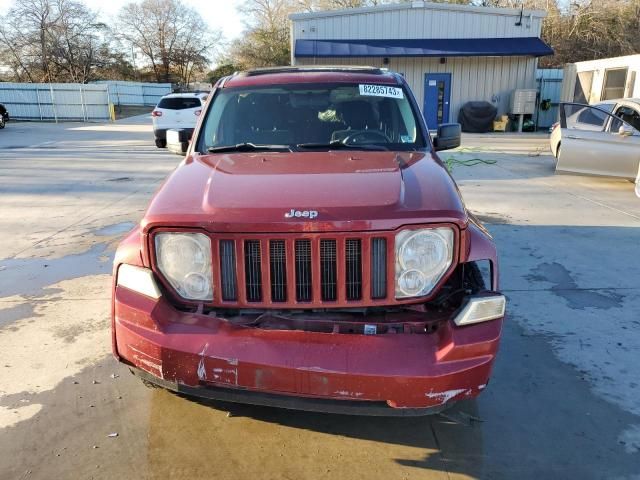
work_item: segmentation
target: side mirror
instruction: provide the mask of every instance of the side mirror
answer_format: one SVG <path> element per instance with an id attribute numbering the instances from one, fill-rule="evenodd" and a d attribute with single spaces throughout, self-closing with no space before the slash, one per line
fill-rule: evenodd
<path id="1" fill-rule="evenodd" d="M 618 134 L 621 136 L 632 136 L 633 134 L 633 129 L 629 126 L 625 124 L 624 124 L 619 127 Z"/>
<path id="2" fill-rule="evenodd" d="M 435 150 L 438 151 L 446 150 L 459 147 L 461 144 L 461 125 L 458 123 L 449 123 L 445 124 L 441 124 L 437 130 L 437 136 L 433 139 Z"/>

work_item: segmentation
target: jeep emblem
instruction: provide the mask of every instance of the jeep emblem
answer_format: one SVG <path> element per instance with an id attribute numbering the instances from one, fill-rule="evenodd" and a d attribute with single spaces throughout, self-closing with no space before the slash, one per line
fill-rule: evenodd
<path id="1" fill-rule="evenodd" d="M 302 211 L 294 209 L 289 210 L 291 211 L 285 213 L 284 216 L 286 218 L 306 218 L 313 219 L 317 217 L 318 215 L 318 211 L 314 210 L 306 210 Z"/>

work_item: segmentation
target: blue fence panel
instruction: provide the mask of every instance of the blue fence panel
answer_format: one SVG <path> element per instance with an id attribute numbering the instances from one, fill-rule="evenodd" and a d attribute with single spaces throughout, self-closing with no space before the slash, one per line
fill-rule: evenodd
<path id="1" fill-rule="evenodd" d="M 558 120 L 558 106 L 561 99 L 563 74 L 563 69 L 538 69 L 536 72 L 536 78 L 538 93 L 538 106 L 535 119 L 538 129 L 543 129 L 548 128 Z M 545 110 L 543 107 L 546 103 L 545 100 L 549 100 L 549 108 Z"/>

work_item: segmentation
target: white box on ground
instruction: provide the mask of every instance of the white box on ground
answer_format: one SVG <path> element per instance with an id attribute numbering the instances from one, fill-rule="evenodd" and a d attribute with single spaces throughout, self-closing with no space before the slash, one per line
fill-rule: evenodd
<path id="1" fill-rule="evenodd" d="M 182 154 L 186 152 L 188 148 L 189 140 L 189 132 L 184 129 L 169 129 L 166 133 L 167 149 L 173 153 Z"/>

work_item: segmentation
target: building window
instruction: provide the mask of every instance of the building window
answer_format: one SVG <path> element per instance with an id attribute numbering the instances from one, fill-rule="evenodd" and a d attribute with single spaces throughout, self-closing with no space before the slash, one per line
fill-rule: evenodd
<path id="1" fill-rule="evenodd" d="M 579 103 L 588 104 L 591 93 L 592 85 L 593 81 L 594 71 L 585 71 L 577 73 L 576 78 L 574 94 L 573 102 Z"/>
<path id="2" fill-rule="evenodd" d="M 602 93 L 601 100 L 615 99 L 624 97 L 627 73 L 627 68 L 618 68 L 614 69 L 609 69 L 605 70 L 605 75 Z"/>

